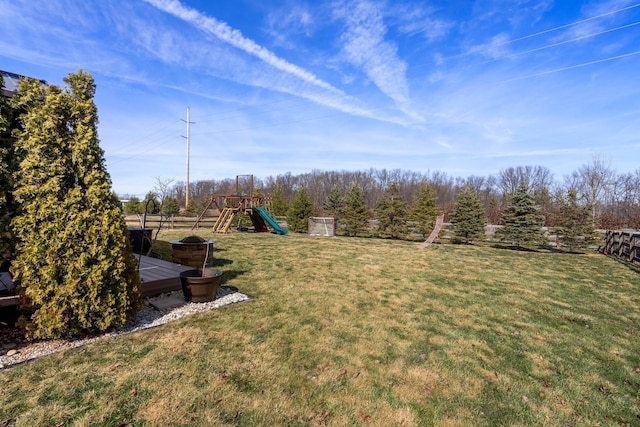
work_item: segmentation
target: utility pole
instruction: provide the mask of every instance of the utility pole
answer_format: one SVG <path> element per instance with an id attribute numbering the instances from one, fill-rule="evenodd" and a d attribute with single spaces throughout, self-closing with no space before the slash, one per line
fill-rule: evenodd
<path id="1" fill-rule="evenodd" d="M 186 122 L 187 132 L 185 137 L 187 141 L 186 154 L 186 177 L 185 200 L 185 208 L 187 208 L 189 204 L 189 174 L 190 164 L 189 166 L 190 158 L 190 124 L 196 124 L 190 121 L 190 109 L 191 108 L 187 107 L 186 114 L 186 120 L 181 120 Z"/>

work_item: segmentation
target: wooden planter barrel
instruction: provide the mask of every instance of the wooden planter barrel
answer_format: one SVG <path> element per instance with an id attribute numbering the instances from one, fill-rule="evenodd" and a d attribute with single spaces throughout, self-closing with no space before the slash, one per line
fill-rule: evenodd
<path id="1" fill-rule="evenodd" d="M 218 270 L 205 269 L 205 276 L 202 275 L 202 269 L 193 269 L 180 273 L 181 284 L 185 301 L 198 303 L 214 301 L 222 278 L 222 272 Z"/>
<path id="2" fill-rule="evenodd" d="M 213 261 L 213 248 L 214 240 L 209 240 L 199 239 L 202 241 L 195 241 L 197 236 L 189 236 L 191 237 L 180 240 L 172 240 L 170 241 L 172 248 L 172 262 L 178 264 L 198 268 L 202 268 L 206 258 L 207 258 L 207 266 L 211 266 Z M 208 259 L 207 256 L 207 246 L 208 248 Z"/>

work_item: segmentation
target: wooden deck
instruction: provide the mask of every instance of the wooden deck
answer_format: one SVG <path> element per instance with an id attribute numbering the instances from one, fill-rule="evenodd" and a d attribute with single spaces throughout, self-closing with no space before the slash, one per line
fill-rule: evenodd
<path id="1" fill-rule="evenodd" d="M 17 306 L 19 303 L 19 297 L 17 296 L 3 296 L 5 297 L 0 297 L 0 308 L 5 307 Z"/>
<path id="2" fill-rule="evenodd" d="M 140 256 L 140 263 L 139 272 L 142 283 L 142 294 L 146 297 L 156 295 L 163 293 L 182 289 L 179 275 L 183 271 L 190 270 L 194 267 L 180 265 L 154 258 L 145 256 Z M 140 255 L 136 255 L 137 260 Z"/>
<path id="3" fill-rule="evenodd" d="M 139 272 L 142 283 L 142 295 L 145 297 L 154 296 L 163 293 L 182 289 L 179 275 L 183 271 L 193 269 L 193 267 L 180 265 L 150 257 L 136 255 L 136 262 L 140 258 L 140 265 Z M 19 296 L 8 296 L 6 297 L 0 297 L 0 307 L 7 307 L 19 305 Z"/>

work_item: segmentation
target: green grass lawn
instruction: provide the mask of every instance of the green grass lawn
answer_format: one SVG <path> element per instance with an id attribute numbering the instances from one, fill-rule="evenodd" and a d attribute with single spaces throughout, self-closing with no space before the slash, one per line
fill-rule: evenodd
<path id="1" fill-rule="evenodd" d="M 0 372 L 0 422 L 16 418 L 14 426 L 54 425 L 159 426 L 185 425 L 290 426 L 324 425 L 419 426 L 512 426 L 519 425 L 632 426 L 640 424 L 640 273 L 600 254 L 573 255 L 544 252 L 522 252 L 485 246 L 434 245 L 421 251 L 411 242 L 372 239 L 308 237 L 304 235 L 234 233 L 215 236 L 215 263 L 224 273 L 223 283 L 252 296 L 251 300 L 180 319 L 158 328 L 101 340 L 94 344 L 49 356 Z M 159 251 L 169 254 L 168 240 L 186 236 L 189 232 L 160 234 Z M 201 237 L 213 237 L 207 231 L 199 230 Z"/>

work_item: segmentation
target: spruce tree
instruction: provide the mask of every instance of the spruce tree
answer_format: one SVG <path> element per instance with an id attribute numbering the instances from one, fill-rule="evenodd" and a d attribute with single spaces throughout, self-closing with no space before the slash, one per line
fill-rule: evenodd
<path id="1" fill-rule="evenodd" d="M 422 236 L 423 240 L 431 233 L 435 224 L 436 217 L 440 212 L 436 204 L 436 194 L 432 187 L 428 182 L 424 182 L 419 188 L 416 198 L 410 211 L 410 219 L 415 222 L 415 232 L 419 233 Z"/>
<path id="2" fill-rule="evenodd" d="M 188 205 L 185 209 L 185 214 L 189 215 L 196 216 L 200 215 L 208 204 L 210 200 L 206 199 L 197 199 L 191 198 Z M 141 202 L 140 212 L 144 213 L 145 209 L 145 205 L 148 199 L 148 198 Z M 148 209 L 150 210 L 154 203 L 150 201 Z"/>
<path id="3" fill-rule="evenodd" d="M 271 209 L 274 216 L 287 216 L 288 207 L 287 203 L 284 197 L 283 191 L 280 183 L 276 183 L 276 184 L 271 197 Z"/>
<path id="4" fill-rule="evenodd" d="M 287 217 L 287 223 L 289 231 L 304 233 L 308 232 L 308 218 L 313 216 L 313 207 L 305 188 L 301 188 L 298 192 L 289 209 L 289 213 Z"/>
<path id="5" fill-rule="evenodd" d="M 455 207 L 451 215 L 450 220 L 456 237 L 462 238 L 467 245 L 471 241 L 477 238 L 482 239 L 485 234 L 486 219 L 484 213 L 481 201 L 477 194 L 471 188 L 467 188 L 459 193 Z"/>
<path id="6" fill-rule="evenodd" d="M 334 185 L 331 190 L 329 195 L 326 200 L 323 207 L 325 216 L 329 216 L 334 218 L 334 220 L 336 227 L 342 214 L 344 207 L 344 198 L 342 195 L 338 186 Z"/>
<path id="7" fill-rule="evenodd" d="M 566 195 L 559 200 L 559 213 L 556 220 L 557 225 L 556 232 L 558 243 L 567 247 L 572 251 L 579 248 L 586 248 L 591 244 L 596 243 L 598 237 L 596 228 L 592 214 L 592 208 L 591 204 L 579 204 L 576 190 L 573 188 L 569 188 Z"/>
<path id="8" fill-rule="evenodd" d="M 70 74 L 64 79 L 66 86 L 64 90 L 52 85 L 44 89 L 37 80 L 23 79 L 19 85 L 15 102 L 26 110 L 21 116 L 22 130 L 17 137 L 16 148 L 23 156 L 15 176 L 14 196 L 20 207 L 12 222 L 18 241 L 12 271 L 20 292 L 29 300 L 34 310 L 30 317 L 20 320 L 29 339 L 70 336 L 87 331 L 103 331 L 122 323 L 141 306 L 141 286 L 120 203 L 112 193 L 102 150 L 99 146 L 97 134 L 97 112 L 93 100 L 95 85 L 92 77 L 81 70 L 76 74 Z"/>
<path id="9" fill-rule="evenodd" d="M 344 206 L 341 219 L 342 229 L 347 236 L 353 237 L 368 234 L 369 230 L 368 215 L 363 193 L 357 184 L 353 184 L 351 188 L 345 197 Z"/>
<path id="10" fill-rule="evenodd" d="M 407 222 L 406 220 L 408 215 L 407 204 L 400 194 L 398 183 L 392 182 L 387 188 L 376 208 L 377 227 L 379 236 L 395 239 L 405 238 L 408 232 Z"/>
<path id="11" fill-rule="evenodd" d="M 165 215 L 175 215 L 179 213 L 180 208 L 179 203 L 177 198 L 173 196 L 167 196 L 162 203 L 161 213 Z"/>
<path id="12" fill-rule="evenodd" d="M 538 245 L 544 242 L 545 236 L 542 226 L 544 222 L 544 217 L 539 214 L 539 208 L 535 205 L 533 196 L 529 193 L 527 184 L 523 182 L 518 187 L 515 193 L 513 194 L 509 204 L 504 211 L 501 217 L 502 227 L 497 231 L 497 235 L 500 236 L 501 240 L 510 242 L 518 248 L 524 245 Z"/>
<path id="13" fill-rule="evenodd" d="M 124 209 L 125 214 L 126 213 L 138 214 L 143 213 L 144 207 L 143 207 L 139 198 L 135 196 L 133 196 L 129 198 L 129 200 L 125 204 L 123 209 Z"/>

